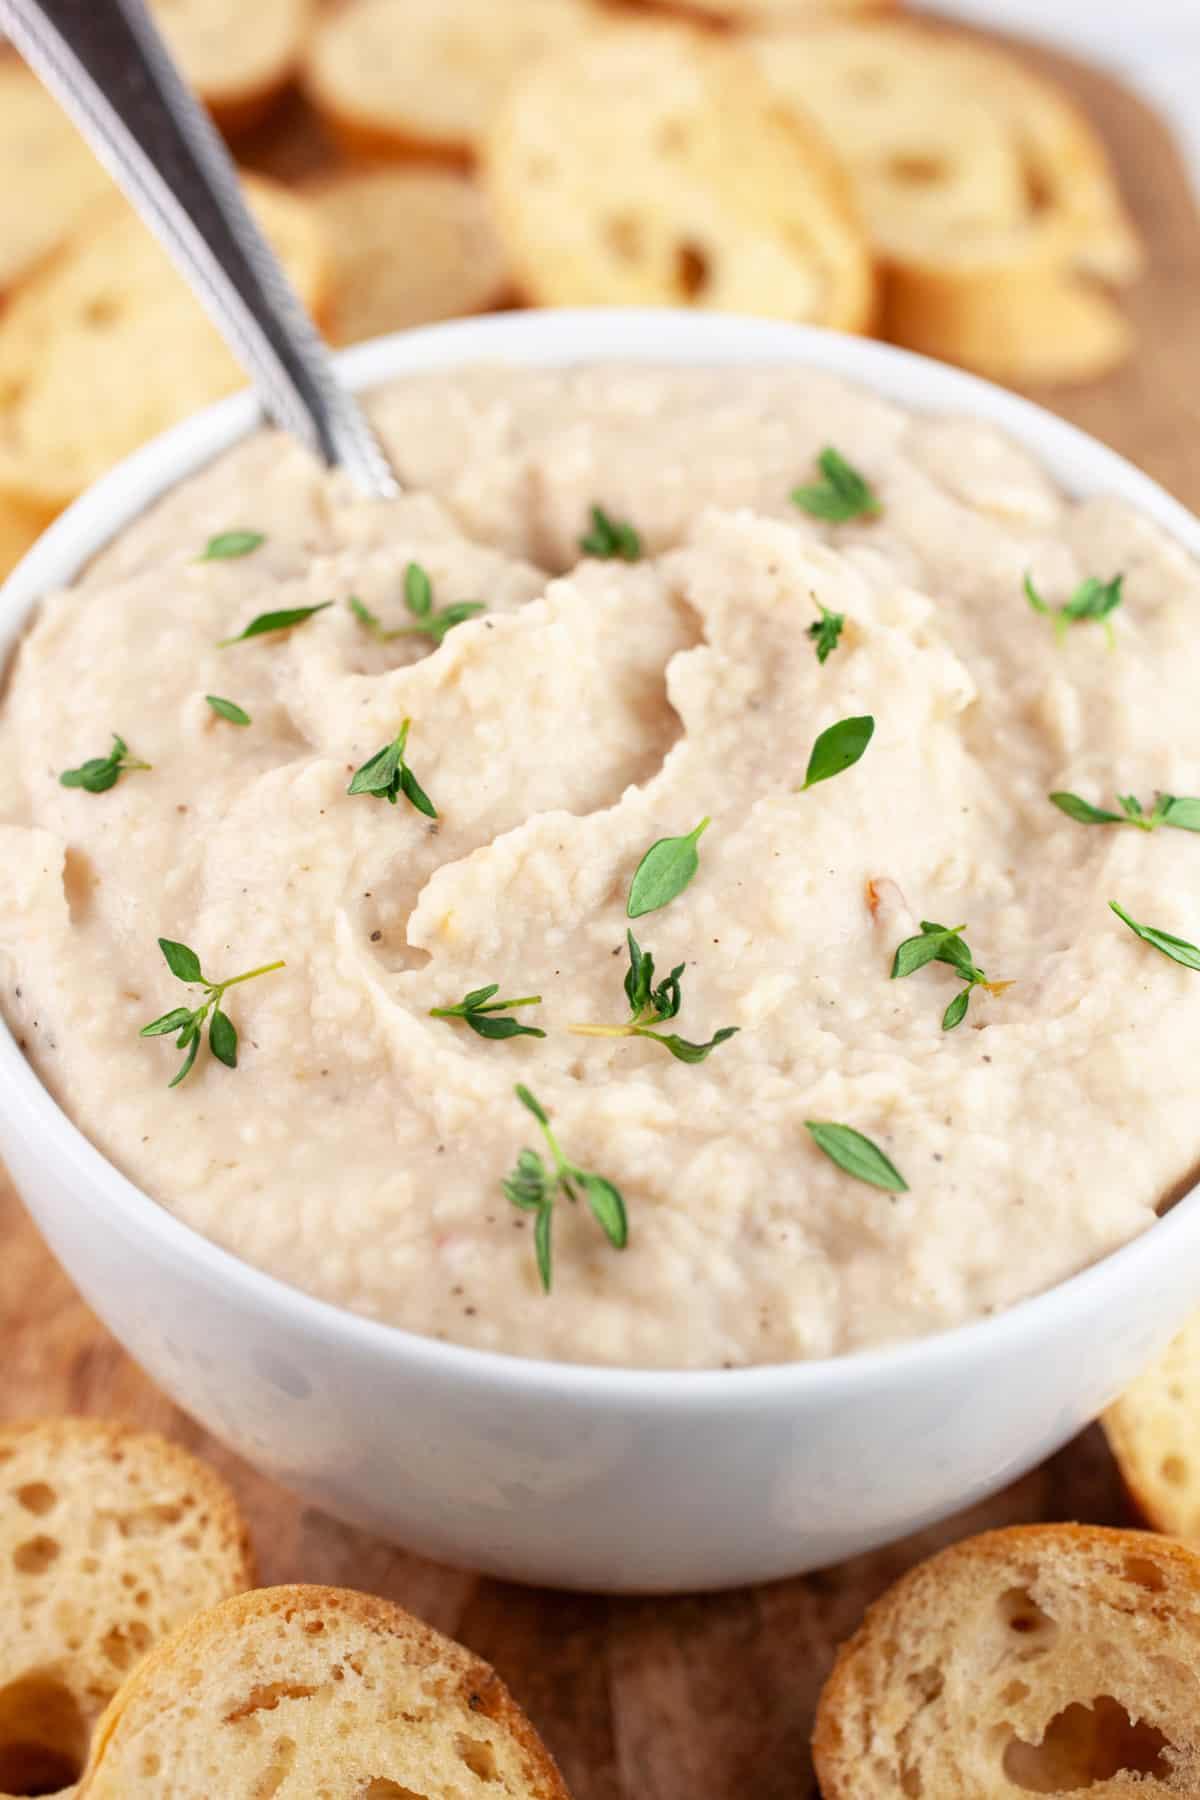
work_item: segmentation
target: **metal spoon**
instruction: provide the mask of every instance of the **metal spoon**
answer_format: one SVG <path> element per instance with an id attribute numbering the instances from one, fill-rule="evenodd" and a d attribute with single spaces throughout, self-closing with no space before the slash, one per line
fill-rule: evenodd
<path id="1" fill-rule="evenodd" d="M 268 416 L 334 466 L 342 466 L 365 494 L 382 498 L 398 492 L 397 481 L 361 410 L 335 377 L 326 348 L 242 197 L 235 165 L 208 116 L 184 83 L 141 0 L 0 0 L 0 26 L 87 137 L 99 157 L 180 269 L 251 379 Z"/>

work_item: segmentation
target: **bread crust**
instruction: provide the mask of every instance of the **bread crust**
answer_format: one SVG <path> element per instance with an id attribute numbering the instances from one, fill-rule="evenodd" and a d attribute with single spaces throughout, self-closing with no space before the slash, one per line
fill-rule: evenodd
<path id="1" fill-rule="evenodd" d="M 180 1689 L 179 1675 L 204 1669 L 214 1656 L 237 1648 L 237 1662 L 249 1680 L 256 1670 L 253 1639 L 256 1628 L 278 1621 L 300 1643 L 314 1631 L 346 1628 L 346 1635 L 363 1647 L 374 1637 L 400 1645 L 406 1664 L 437 1669 L 444 1689 L 440 1701 L 450 1719 L 462 1716 L 489 1721 L 516 1751 L 528 1800 L 571 1800 L 555 1762 L 495 1671 L 484 1661 L 385 1599 L 352 1590 L 315 1585 L 296 1585 L 257 1590 L 227 1601 L 192 1619 L 148 1656 L 111 1703 L 94 1736 L 92 1753 L 79 1790 L 79 1800 L 133 1800 L 142 1791 L 148 1796 L 157 1791 L 152 1783 L 139 1790 L 131 1787 L 121 1758 L 125 1741 L 142 1745 L 149 1722 L 187 1692 L 187 1717 L 180 1716 L 180 1730 L 205 1729 L 193 1687 Z M 300 1785 L 287 1791 L 302 1793 L 306 1772 L 302 1766 L 291 1771 Z M 406 1727 L 402 1717 L 392 1724 L 401 1736 Z"/>
<path id="2" fill-rule="evenodd" d="M 1103 1428 L 1129 1494 L 1142 1517 L 1157 1530 L 1200 1545 L 1200 1440 L 1197 1436 L 1200 1408 L 1196 1372 L 1200 1365 L 1200 1314 L 1195 1314 L 1168 1348 L 1102 1416 Z"/>
<path id="3" fill-rule="evenodd" d="M 878 1800 L 910 1791 L 928 1800 L 1007 1800 L 1018 1788 L 1004 1769 L 1012 1747 L 1027 1760 L 1021 1788 L 1047 1776 L 1037 1757 L 1059 1757 L 1053 1791 L 1084 1788 L 1098 1800 L 1200 1792 L 1200 1723 L 1188 1699 L 1200 1674 L 1200 1556 L 1181 1545 L 1145 1533 L 1065 1524 L 1009 1527 L 958 1543 L 909 1571 L 870 1608 L 857 1632 L 841 1649 L 819 1701 L 812 1749 L 824 1800 Z M 1089 1712 L 1111 1732 L 1088 1740 Z"/>

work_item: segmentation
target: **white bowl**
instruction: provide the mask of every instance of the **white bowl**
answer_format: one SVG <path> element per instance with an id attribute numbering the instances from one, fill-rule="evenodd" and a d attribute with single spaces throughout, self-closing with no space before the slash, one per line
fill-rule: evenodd
<path id="1" fill-rule="evenodd" d="M 990 1320 L 896 1348 L 825 1362 L 724 1372 L 643 1372 L 540 1363 L 446 1345 L 350 1315 L 268 1277 L 193 1233 L 119 1174 L 58 1109 L 0 1023 L 0 1150 L 28 1207 L 81 1292 L 123 1344 L 181 1406 L 256 1466 L 329 1511 L 424 1554 L 519 1580 L 588 1589 L 665 1592 L 752 1583 L 832 1563 L 949 1514 L 1020 1475 L 1088 1423 L 1165 1343 L 1200 1299 L 1200 1201 L 1193 1192 L 1141 1238 L 1075 1278 Z M 1023 401 L 964 374 L 873 342 L 738 318 L 665 312 L 522 313 L 455 323 L 371 343 L 340 357 L 342 377 L 361 388 L 402 372 L 492 359 L 530 365 L 616 359 L 681 363 L 810 363 L 840 373 L 921 411 L 974 414 L 1009 431 L 1074 495 L 1122 495 L 1200 555 L 1200 524 L 1137 470 L 1078 431 Z M 0 660 L 16 640 L 41 592 L 71 580 L 90 556 L 164 491 L 248 432 L 257 420 L 252 398 L 240 395 L 194 418 L 126 461 L 49 529 L 0 594 Z"/>

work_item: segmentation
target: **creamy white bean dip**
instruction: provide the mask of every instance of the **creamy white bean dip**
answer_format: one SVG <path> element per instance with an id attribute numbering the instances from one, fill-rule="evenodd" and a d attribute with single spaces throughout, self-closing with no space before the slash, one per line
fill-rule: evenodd
<path id="1" fill-rule="evenodd" d="M 0 713 L 0 1004 L 34 1068 L 64 1109 L 117 1166 L 188 1225 L 283 1280 L 366 1315 L 467 1344 L 573 1362 L 712 1368 L 816 1357 L 899 1340 L 981 1316 L 1057 1282 L 1137 1235 L 1199 1158 L 1200 977 L 1139 942 L 1106 905 L 1196 942 L 1200 937 L 1200 837 L 1075 823 L 1046 798 L 1064 788 L 1108 808 L 1117 792 L 1200 794 L 1200 573 L 1162 532 L 1117 501 L 1068 502 L 1021 450 L 972 420 L 923 419 L 810 371 L 609 369 L 560 373 L 490 370 L 399 381 L 375 396 L 374 414 L 409 492 L 395 503 L 364 503 L 275 435 L 261 434 L 188 482 L 117 539 L 73 590 L 46 597 L 12 665 Z M 697 1042 L 730 1025 L 738 1033 L 694 1066 L 647 1039 L 579 1037 L 571 1025 L 624 1021 L 628 884 L 648 845 L 710 817 L 697 875 L 677 898 L 633 927 L 663 973 L 685 964 L 677 1032 Z M 532 1220 L 500 1188 L 522 1147 L 544 1148 L 514 1084 L 536 1093 L 568 1158 L 616 1183 L 628 1207 L 628 1247 L 613 1248 L 584 1204 L 555 1206 L 551 1293 L 539 1284 Z M 205 1052 L 178 1088 L 173 1040 L 138 1035 L 149 1019 L 202 998 L 163 963 L 159 936 L 191 945 L 216 980 L 283 958 L 286 968 L 228 992 L 241 1047 L 236 1071 Z M 927 920 L 962 926 L 978 964 L 1007 991 L 975 990 L 958 1029 L 940 1029 L 961 978 L 941 963 L 891 981 L 893 952 Z M 879 517 L 827 525 L 788 499 L 833 444 L 879 496 Z M 487 606 L 444 636 L 377 639 L 348 606 L 352 595 L 390 628 L 406 622 L 404 571 L 414 561 L 428 573 L 436 603 Z M 514 1015 L 548 1035 L 493 1042 L 430 1013 L 489 983 L 543 1001 Z M 407 759 L 439 816 L 346 791 L 352 776 L 410 718 Z M 1112 630 L 1078 621 L 1059 635 L 1022 594 L 1025 574 L 1057 606 L 1087 577 L 1125 579 Z M 805 1120 L 861 1131 L 903 1174 L 905 1193 L 857 1181 L 820 1152 Z M 814 737 L 840 718 L 870 714 L 876 736 L 853 769 L 799 793 Z M 59 774 L 107 751 L 114 731 L 151 767 L 98 794 L 60 785 Z M 637 529 L 646 553 L 638 562 L 580 558 L 593 504 Z M 217 648 L 262 612 L 328 603 L 296 628 Z M 209 538 L 236 529 L 264 535 L 249 555 L 198 561 Z M 810 631 L 821 605 L 846 618 L 839 644 L 822 664 Z M 253 723 L 220 718 L 205 696 L 230 698 Z"/>

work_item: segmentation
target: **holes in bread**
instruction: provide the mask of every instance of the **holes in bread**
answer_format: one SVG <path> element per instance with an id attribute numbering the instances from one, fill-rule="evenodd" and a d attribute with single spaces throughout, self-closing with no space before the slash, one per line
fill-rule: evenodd
<path id="1" fill-rule="evenodd" d="M 1189 1470 L 1187 1462 L 1177 1455 L 1168 1455 L 1162 1461 L 1160 1468 L 1161 1476 L 1170 1486 L 1183 1487 L 1188 1484 Z"/>
<path id="2" fill-rule="evenodd" d="M 1165 1754 L 1171 1747 L 1169 1738 L 1145 1721 L 1135 1721 L 1114 1697 L 1102 1694 L 1090 1704 L 1072 1703 L 1051 1719 L 1040 1742 L 1033 1745 L 1014 1735 L 1007 1744 L 1003 1757 L 1003 1773 L 1012 1784 L 1026 1792 L 1045 1794 L 1078 1792 L 1122 1774 L 1150 1776 L 1166 1783 L 1172 1775 L 1172 1765 Z"/>
<path id="3" fill-rule="evenodd" d="M 276 1740 L 272 1747 L 270 1764 L 258 1777 L 251 1788 L 249 1800 L 270 1800 L 279 1790 L 294 1767 L 297 1751 L 296 1741 L 285 1736 Z"/>
<path id="4" fill-rule="evenodd" d="M 1055 1621 L 1039 1606 L 1027 1588 L 1014 1587 L 1002 1593 L 997 1602 L 997 1610 L 1002 1624 L 1006 1630 L 1026 1640 L 1030 1653 L 1035 1654 L 1047 1648 L 1057 1635 L 1058 1627 Z"/>
<path id="5" fill-rule="evenodd" d="M 44 1516 L 58 1504 L 58 1496 L 55 1490 L 45 1482 L 33 1482 L 22 1485 L 15 1490 L 15 1498 L 24 1509 L 36 1516 Z"/>
<path id="6" fill-rule="evenodd" d="M 1149 1593 L 1159 1593 L 1165 1590 L 1166 1580 L 1161 1570 L 1150 1558 L 1130 1555 L 1125 1558 L 1123 1572 L 1126 1580 Z"/>
<path id="7" fill-rule="evenodd" d="M 253 1688 L 244 1700 L 225 1714 L 223 1722 L 227 1724 L 237 1723 L 261 1711 L 272 1711 L 285 1699 L 306 1699 L 318 1691 L 313 1685 L 280 1681 L 259 1685 Z"/>
<path id="8" fill-rule="evenodd" d="M 86 1758 L 88 1731 L 79 1705 L 72 1693 L 61 1683 L 46 1675 L 29 1675 L 0 1689 L 0 1793 L 11 1796 L 43 1796 L 57 1793 L 79 1780 Z"/>
<path id="9" fill-rule="evenodd" d="M 642 221 L 634 213 L 611 214 L 605 221 L 604 234 L 612 253 L 621 261 L 633 264 L 641 261 L 645 254 L 645 239 Z"/>
<path id="10" fill-rule="evenodd" d="M 1043 215 L 1054 208 L 1056 201 L 1055 189 L 1047 171 L 1038 163 L 1026 163 L 1021 172 L 1028 212 L 1033 218 Z"/>
<path id="11" fill-rule="evenodd" d="M 113 1667 L 123 1673 L 129 1670 L 135 1661 L 140 1660 L 150 1646 L 152 1635 L 147 1626 L 138 1620 L 132 1620 L 123 1626 L 113 1626 L 100 1641 L 100 1651 Z"/>
<path id="12" fill-rule="evenodd" d="M 892 180 L 901 186 L 918 187 L 932 187 L 944 182 L 950 173 L 946 160 L 938 156 L 909 153 L 896 155 L 888 160 L 887 171 Z"/>
<path id="13" fill-rule="evenodd" d="M 492 1746 L 484 1741 L 470 1738 L 461 1733 L 456 1736 L 455 1748 L 461 1761 L 480 1780 L 490 1782 L 498 1781 L 499 1777 L 496 1755 Z"/>
<path id="14" fill-rule="evenodd" d="M 428 1796 L 420 1794 L 387 1778 L 374 1778 L 361 1792 L 360 1800 L 429 1800 Z"/>
<path id="15" fill-rule="evenodd" d="M 42 1533 L 16 1546 L 12 1556 L 13 1565 L 19 1574 L 36 1576 L 44 1574 L 58 1558 L 61 1552 L 61 1545 L 54 1539 Z"/>
<path id="16" fill-rule="evenodd" d="M 683 240 L 676 245 L 674 259 L 674 285 L 680 299 L 687 304 L 695 304 L 710 287 L 712 273 L 710 260 L 703 247 L 690 240 Z"/>

